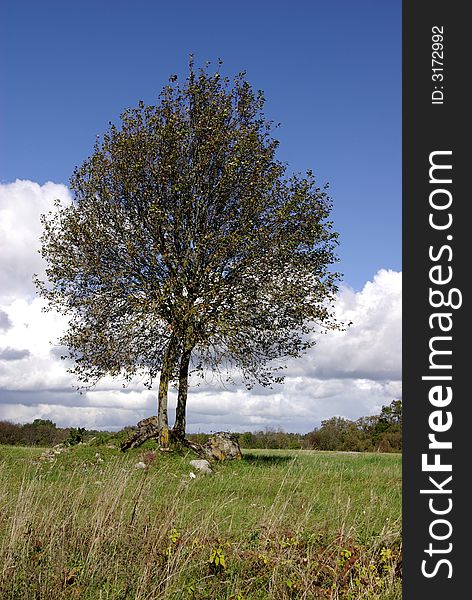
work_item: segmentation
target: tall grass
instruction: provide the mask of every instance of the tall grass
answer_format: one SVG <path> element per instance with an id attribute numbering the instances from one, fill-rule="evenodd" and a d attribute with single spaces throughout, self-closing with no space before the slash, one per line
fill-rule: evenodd
<path id="1" fill-rule="evenodd" d="M 401 599 L 401 464 L 399 456 L 280 451 L 255 451 L 245 455 L 245 460 L 219 465 L 214 475 L 189 478 L 191 456 L 150 454 L 137 450 L 124 455 L 113 449 L 105 449 L 75 448 L 55 457 L 53 461 L 38 462 L 40 451 L 0 446 L 0 598 L 19 599 L 149 600 L 154 599 L 290 599 L 294 598 L 359 599 Z M 149 466 L 145 469 L 134 468 L 142 457 Z"/>

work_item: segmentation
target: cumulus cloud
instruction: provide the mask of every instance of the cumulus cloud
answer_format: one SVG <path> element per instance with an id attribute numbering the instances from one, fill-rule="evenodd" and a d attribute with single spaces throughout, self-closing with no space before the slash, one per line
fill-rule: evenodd
<path id="1" fill-rule="evenodd" d="M 248 391 L 237 386 L 223 388 L 216 383 L 192 381 L 188 401 L 188 427 L 190 431 L 253 430 L 279 426 L 288 431 L 308 431 L 325 419 L 338 415 L 353 419 L 370 414 L 378 414 L 382 406 L 401 396 L 401 273 L 382 269 L 358 293 L 347 287 L 341 288 L 336 305 L 336 314 L 341 321 L 354 323 L 344 331 L 333 332 L 320 336 L 316 345 L 302 359 L 287 362 L 285 383 L 272 389 L 258 388 Z M 22 423 L 37 418 L 51 419 L 61 426 L 115 429 L 131 424 L 156 412 L 156 393 L 148 391 L 137 378 L 124 390 L 120 380 L 105 378 L 95 389 L 79 394 L 76 381 L 67 371 L 67 362 L 59 359 L 66 352 L 57 342 L 67 325 L 67 318 L 52 312 L 43 312 L 44 301 L 35 296 L 32 273 L 44 274 L 44 266 L 38 253 L 40 230 L 39 215 L 53 209 L 55 197 L 70 203 L 70 193 L 64 185 L 48 183 L 42 186 L 27 180 L 0 186 L 0 250 L 2 257 L 0 273 L 0 418 Z M 176 391 L 170 390 L 169 413 L 172 420 L 176 402 Z"/>
<path id="2" fill-rule="evenodd" d="M 307 375 L 325 378 L 334 378 L 367 379 L 376 381 L 395 380 L 401 379 L 401 327 L 402 305 L 401 299 L 402 285 L 401 273 L 389 270 L 381 269 L 374 277 L 372 281 L 367 282 L 359 293 L 347 287 L 342 288 L 338 297 L 336 311 L 339 320 L 347 324 L 353 322 L 346 330 L 333 332 L 328 335 L 321 336 L 318 343 L 302 361 L 297 361 L 296 369 L 301 370 Z"/>
<path id="3" fill-rule="evenodd" d="M 32 297 L 35 293 L 32 277 L 34 273 L 44 274 L 44 266 L 41 258 L 38 253 L 41 230 L 40 215 L 48 212 L 54 208 L 54 199 L 60 199 L 65 203 L 70 202 L 71 197 L 68 189 L 65 185 L 48 182 L 42 186 L 34 182 L 21 180 L 12 183 L 0 184 L 0 245 L 2 259 L 0 265 L 0 300 L 10 300 L 16 297 Z"/>

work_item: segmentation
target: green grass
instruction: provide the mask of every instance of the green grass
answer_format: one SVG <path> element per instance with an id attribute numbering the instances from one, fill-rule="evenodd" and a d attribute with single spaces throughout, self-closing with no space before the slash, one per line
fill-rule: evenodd
<path id="1" fill-rule="evenodd" d="M 367 454 L 264 450 L 245 451 L 243 460 L 218 464 L 213 475 L 189 478 L 191 454 L 158 453 L 145 470 L 134 468 L 139 459 L 153 459 L 150 449 L 139 449 L 123 454 L 113 448 L 77 446 L 55 456 L 53 460 L 40 460 L 42 449 L 0 446 L 0 597 L 11 599 L 170 599 L 281 599 L 302 598 L 399 600 L 401 596 L 401 456 L 392 454 Z"/>

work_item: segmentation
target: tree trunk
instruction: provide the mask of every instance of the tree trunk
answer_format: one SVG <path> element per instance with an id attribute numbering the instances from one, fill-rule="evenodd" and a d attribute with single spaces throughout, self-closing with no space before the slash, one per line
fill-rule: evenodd
<path id="1" fill-rule="evenodd" d="M 179 382 L 175 424 L 172 431 L 172 436 L 176 441 L 185 439 L 186 419 L 186 405 L 188 393 L 188 387 L 189 367 L 192 349 L 193 348 L 186 348 L 183 353 L 181 358 L 179 370 Z"/>
<path id="2" fill-rule="evenodd" d="M 126 440 L 121 445 L 121 450 L 123 451 L 140 446 L 149 439 L 158 437 L 159 432 L 156 415 L 138 422 L 136 431 Z"/>
<path id="3" fill-rule="evenodd" d="M 177 347 L 176 338 L 172 335 L 164 357 L 160 375 L 158 395 L 158 414 L 157 425 L 159 433 L 159 442 L 161 449 L 169 449 L 169 443 L 168 408 L 168 388 L 173 374 L 173 370 Z"/>

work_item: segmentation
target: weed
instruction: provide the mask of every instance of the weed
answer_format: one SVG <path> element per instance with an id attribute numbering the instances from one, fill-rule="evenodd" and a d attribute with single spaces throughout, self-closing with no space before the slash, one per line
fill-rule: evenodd
<path id="1" fill-rule="evenodd" d="M 254 460 L 229 463 L 218 469 L 212 478 L 199 478 L 188 485 L 188 455 L 137 450 L 124 455 L 117 449 L 100 447 L 101 463 L 97 458 L 97 446 L 75 445 L 56 457 L 53 463 L 35 462 L 44 449 L 0 447 L 0 597 L 15 600 L 183 600 L 265 600 L 318 599 L 335 600 L 396 600 L 401 598 L 401 483 L 400 458 L 392 455 L 348 457 L 344 455 L 311 452 L 253 451 Z M 279 457 L 284 460 L 256 460 L 258 454 Z M 133 468 L 139 459 L 146 463 L 144 471 Z"/>

